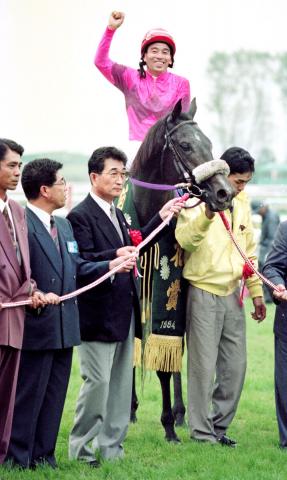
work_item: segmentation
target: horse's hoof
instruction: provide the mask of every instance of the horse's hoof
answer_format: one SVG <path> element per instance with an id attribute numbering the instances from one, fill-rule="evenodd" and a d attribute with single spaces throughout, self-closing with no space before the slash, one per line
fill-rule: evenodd
<path id="1" fill-rule="evenodd" d="M 177 444 L 182 442 L 181 441 L 178 437 L 173 427 L 173 425 L 166 425 L 165 428 L 165 438 L 168 442 L 177 443 Z"/>
<path id="2" fill-rule="evenodd" d="M 186 427 L 187 425 L 185 419 L 185 415 L 183 414 L 177 414 L 175 417 L 175 426 L 178 427 Z"/>
<path id="3" fill-rule="evenodd" d="M 168 442 L 176 444 L 180 444 L 181 442 L 181 441 L 177 435 L 175 434 L 174 436 L 170 437 L 166 436 L 165 438 Z"/>
<path id="4" fill-rule="evenodd" d="M 130 417 L 130 423 L 136 423 L 137 421 L 137 417 L 135 412 L 131 412 Z"/>

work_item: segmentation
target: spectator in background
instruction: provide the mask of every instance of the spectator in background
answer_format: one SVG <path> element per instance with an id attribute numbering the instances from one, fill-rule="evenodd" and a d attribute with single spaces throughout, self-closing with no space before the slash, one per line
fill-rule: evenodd
<path id="1" fill-rule="evenodd" d="M 259 244 L 259 254 L 258 259 L 259 271 L 261 272 L 266 259 L 269 252 L 279 224 L 280 220 L 279 215 L 266 204 L 266 202 L 257 200 L 253 200 L 251 203 L 252 213 L 260 215 L 262 219 L 261 228 L 261 232 Z M 264 285 L 263 289 L 264 293 L 264 298 L 266 303 L 272 303 L 273 301 L 272 297 L 268 288 Z"/>

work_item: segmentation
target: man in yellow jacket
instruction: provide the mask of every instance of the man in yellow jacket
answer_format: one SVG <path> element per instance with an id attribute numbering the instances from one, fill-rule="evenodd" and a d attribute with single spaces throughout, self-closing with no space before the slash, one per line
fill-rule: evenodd
<path id="1" fill-rule="evenodd" d="M 244 261 L 232 243 L 219 215 L 212 212 L 205 203 L 194 208 L 182 210 L 178 219 L 176 230 L 176 238 L 185 252 L 185 263 L 183 274 L 189 283 L 187 306 L 188 387 L 188 407 L 191 435 L 193 439 L 235 447 L 237 442 L 226 436 L 226 432 L 235 414 L 244 383 L 246 367 L 246 339 L 244 310 L 239 301 L 239 287 Z M 225 212 L 237 240 L 242 249 L 250 259 L 257 263 L 255 252 L 256 245 L 253 233 L 249 200 L 243 190 L 254 174 L 254 160 L 246 150 L 236 147 L 231 147 L 220 157 L 227 162 L 230 168 L 229 180 L 236 192 L 231 209 Z M 254 275 L 245 281 L 252 298 L 255 310 L 252 314 L 253 319 L 259 322 L 265 319 L 266 311 L 263 299 L 262 282 Z"/>

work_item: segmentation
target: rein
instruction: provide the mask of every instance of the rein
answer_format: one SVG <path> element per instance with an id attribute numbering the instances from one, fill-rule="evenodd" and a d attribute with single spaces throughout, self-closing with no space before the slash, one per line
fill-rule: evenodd
<path id="1" fill-rule="evenodd" d="M 196 192 L 192 192 L 190 188 L 190 183 L 181 183 L 174 185 L 169 185 L 157 184 L 146 182 L 141 181 L 132 177 L 129 177 L 129 179 L 133 185 L 139 186 L 143 188 L 160 191 L 172 191 L 177 190 L 177 196 L 181 196 L 183 195 L 179 195 L 178 190 L 181 189 L 186 189 L 188 193 L 189 196 L 192 197 L 191 196 L 199 198 L 198 202 L 197 201 L 194 205 L 188 206 L 184 206 L 183 208 L 187 209 L 194 208 L 199 205 L 202 201 L 200 197 L 203 193 L 201 189 L 195 185 L 193 187 L 198 189 L 199 193 L 197 194 Z"/>
<path id="2" fill-rule="evenodd" d="M 59 297 L 61 303 L 62 302 L 68 300 L 85 292 L 95 287 L 114 275 L 116 273 L 122 268 L 129 263 L 130 259 L 129 257 L 127 260 L 124 260 L 118 265 L 93 282 L 74 291 L 63 295 Z M 174 212 L 170 212 L 167 218 L 162 221 L 150 234 L 137 245 L 135 251 L 130 257 L 138 258 L 140 250 L 148 244 L 153 238 L 157 236 L 159 232 L 169 224 L 174 215 Z M 2 309 L 7 308 L 12 308 L 22 306 L 31 305 L 32 303 L 31 297 L 26 300 L 23 300 L 14 302 L 10 302 L 0 303 L 0 306 Z M 183 196 L 183 200 L 187 200 L 187 198 Z"/>
<path id="3" fill-rule="evenodd" d="M 221 212 L 218 212 L 227 231 L 227 232 L 236 248 L 243 259 L 248 266 L 253 272 L 255 274 L 261 279 L 263 283 L 270 287 L 278 292 L 280 292 L 280 291 L 277 286 L 265 277 L 256 269 L 251 261 L 243 251 L 239 245 L 235 237 L 234 236 L 227 218 L 226 217 L 223 211 L 219 211 Z"/>
<path id="4" fill-rule="evenodd" d="M 158 184 L 146 182 L 142 181 L 132 177 L 129 177 L 129 179 L 133 185 L 139 186 L 147 189 L 165 191 L 169 191 L 176 190 L 181 184 L 176 185 Z"/>

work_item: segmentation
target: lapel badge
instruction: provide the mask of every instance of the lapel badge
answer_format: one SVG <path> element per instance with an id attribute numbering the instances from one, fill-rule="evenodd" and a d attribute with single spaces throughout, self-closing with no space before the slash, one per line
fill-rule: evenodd
<path id="1" fill-rule="evenodd" d="M 67 244 L 67 249 L 69 253 L 79 253 L 78 245 L 76 241 L 68 241 L 66 242 Z"/>

